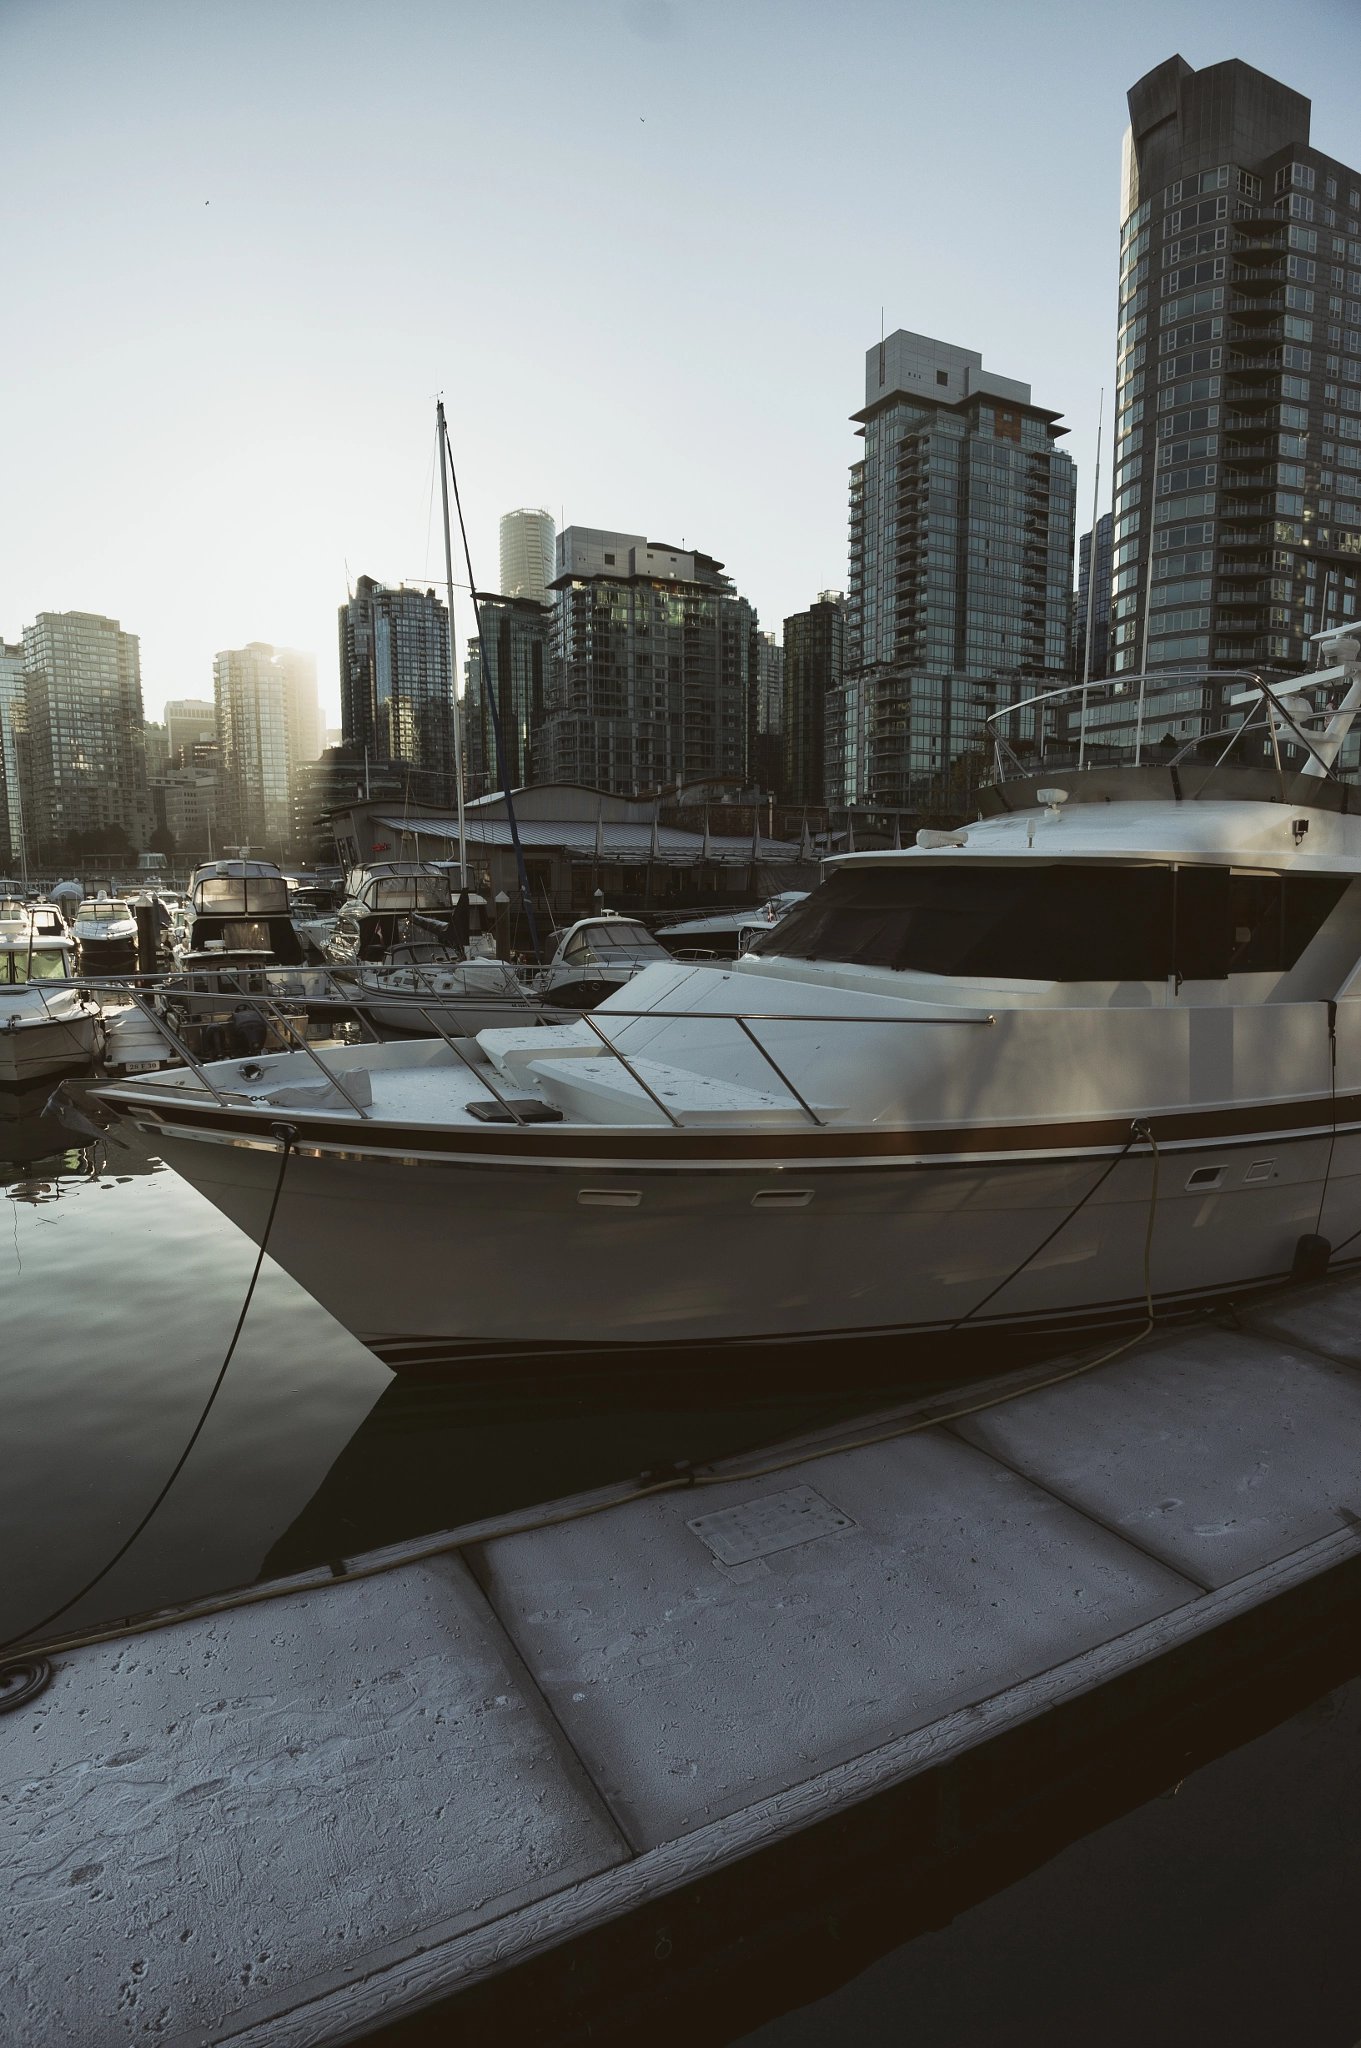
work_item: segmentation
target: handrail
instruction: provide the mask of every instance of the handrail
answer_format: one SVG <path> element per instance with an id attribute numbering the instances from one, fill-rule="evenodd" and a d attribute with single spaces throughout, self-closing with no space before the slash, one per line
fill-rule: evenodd
<path id="1" fill-rule="evenodd" d="M 189 1049 L 168 1024 L 134 988 L 128 991 L 134 1003 L 160 1033 L 175 1047 L 197 1078 L 221 1106 L 228 1107 L 227 1098 L 215 1085 Z"/>
<path id="2" fill-rule="evenodd" d="M 824 1122 L 779 1066 L 751 1029 L 746 1019 L 738 1016 L 737 1021 L 744 1034 L 762 1055 L 780 1080 L 818 1129 L 824 1127 Z"/>
<path id="3" fill-rule="evenodd" d="M 1134 724 L 1135 766 L 1140 764 L 1147 710 L 1146 685 L 1168 690 L 1188 685 L 1240 681 L 1259 693 L 1259 707 L 1267 709 L 1266 723 L 1272 730 L 1273 754 L 1279 768 L 1273 713 L 1278 712 L 1324 776 L 1338 780 L 1333 764 L 1326 761 L 1277 694 L 1285 686 L 1295 693 L 1312 687 L 1314 672 L 1306 671 L 1294 678 L 1264 679 L 1261 670 L 1185 669 L 1127 672 L 1094 680 L 1088 685 L 1066 684 L 999 707 L 985 717 L 984 724 L 991 732 L 999 776 L 1003 780 L 1003 752 L 1023 779 L 1035 779 L 1046 772 L 1043 751 L 1033 768 L 1021 761 L 1000 728 L 1000 722 L 1014 714 L 1066 698 L 1083 702 L 1083 723 L 1076 767 L 1085 773 L 1084 754 L 1088 740 L 1087 697 L 1091 691 L 1104 689 L 1112 693 L 1105 702 L 1117 701 L 1133 684 L 1139 684 L 1138 696 L 1128 703 L 1128 721 Z M 1261 729 L 1252 716 L 1239 725 L 1193 736 L 1165 765 L 1178 765 L 1188 752 L 1207 741 L 1228 737 L 1231 743 L 1240 733 Z"/>

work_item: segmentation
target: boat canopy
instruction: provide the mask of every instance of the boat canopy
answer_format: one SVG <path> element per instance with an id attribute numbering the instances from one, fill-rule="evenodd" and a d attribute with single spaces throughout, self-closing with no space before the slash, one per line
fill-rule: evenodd
<path id="1" fill-rule="evenodd" d="M 453 909 L 453 894 L 449 874 L 445 871 L 425 864 L 393 863 L 355 871 L 350 878 L 350 895 L 365 914 L 417 910 L 436 911 Z"/>

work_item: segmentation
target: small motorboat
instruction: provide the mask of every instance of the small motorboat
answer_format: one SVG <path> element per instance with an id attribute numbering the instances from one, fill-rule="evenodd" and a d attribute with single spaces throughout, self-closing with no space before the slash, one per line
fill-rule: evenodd
<path id="1" fill-rule="evenodd" d="M 564 933 L 549 964 L 537 978 L 536 989 L 541 1002 L 567 1009 L 589 1009 L 619 990 L 648 967 L 671 960 L 666 949 L 642 922 L 607 910 L 574 924 Z"/>
<path id="2" fill-rule="evenodd" d="M 745 952 L 753 941 L 769 932 L 777 922 L 806 899 L 807 892 L 784 892 L 773 896 L 760 906 L 714 915 L 660 928 L 655 936 L 674 959 L 736 958 Z"/>
<path id="3" fill-rule="evenodd" d="M 76 966 L 76 942 L 68 936 L 39 935 L 31 928 L 15 931 L 12 919 L 0 918 L 0 1081 L 11 1084 L 87 1067 L 98 1042 L 99 1006 L 91 994 L 70 985 Z"/>
<path id="4" fill-rule="evenodd" d="M 137 971 L 137 925 L 132 909 L 126 901 L 101 889 L 97 897 L 84 899 L 76 909 L 72 927 L 77 950 L 80 971 L 84 974 L 107 975 L 133 974 Z"/>
<path id="5" fill-rule="evenodd" d="M 400 862 L 378 864 L 350 871 L 347 891 L 325 951 L 334 964 L 385 966 L 396 948 L 418 945 L 438 949 L 449 959 L 495 956 L 495 943 L 486 929 L 486 899 L 466 891 L 455 896 L 448 869 L 427 863 Z"/>

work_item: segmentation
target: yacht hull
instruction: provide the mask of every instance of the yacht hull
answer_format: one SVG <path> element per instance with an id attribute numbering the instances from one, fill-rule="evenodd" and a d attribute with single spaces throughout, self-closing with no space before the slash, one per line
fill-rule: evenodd
<path id="1" fill-rule="evenodd" d="M 951 1331 L 1076 1330 L 1127 1321 L 1144 1313 L 1143 1257 L 1155 1167 L 1146 1147 L 1117 1159 L 1128 1123 L 1041 1150 L 1034 1130 L 998 1134 L 1006 1149 L 981 1150 L 979 1131 L 930 1132 L 932 1152 L 908 1153 L 913 1134 L 839 1130 L 815 1151 L 799 1133 L 717 1140 L 700 1132 L 487 1131 L 481 1151 L 446 1126 L 447 1153 L 432 1151 L 433 1132 L 306 1128 L 301 1118 L 269 1253 L 395 1370 L 720 1346 L 882 1344 Z M 1253 1130 L 1248 1115 L 1154 1118 L 1161 1154 L 1151 1263 L 1155 1305 L 1167 1312 L 1286 1280 L 1299 1238 L 1320 1231 L 1337 1245 L 1361 1227 L 1361 1129 L 1317 1124 L 1282 1128 L 1280 1104 Z M 258 1241 L 278 1173 L 278 1149 L 260 1136 L 181 1135 L 162 1124 L 157 1134 L 166 1162 Z M 1193 1175 L 1214 1171 L 1214 1184 L 1188 1187 Z"/>

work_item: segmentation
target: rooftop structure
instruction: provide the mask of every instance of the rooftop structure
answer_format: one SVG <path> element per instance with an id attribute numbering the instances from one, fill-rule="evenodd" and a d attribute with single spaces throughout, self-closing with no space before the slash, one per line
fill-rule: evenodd
<path id="1" fill-rule="evenodd" d="M 507 598 L 526 598 L 543 604 L 556 571 L 555 552 L 555 523 L 547 510 L 524 508 L 501 515 L 499 535 L 500 591 Z"/>

